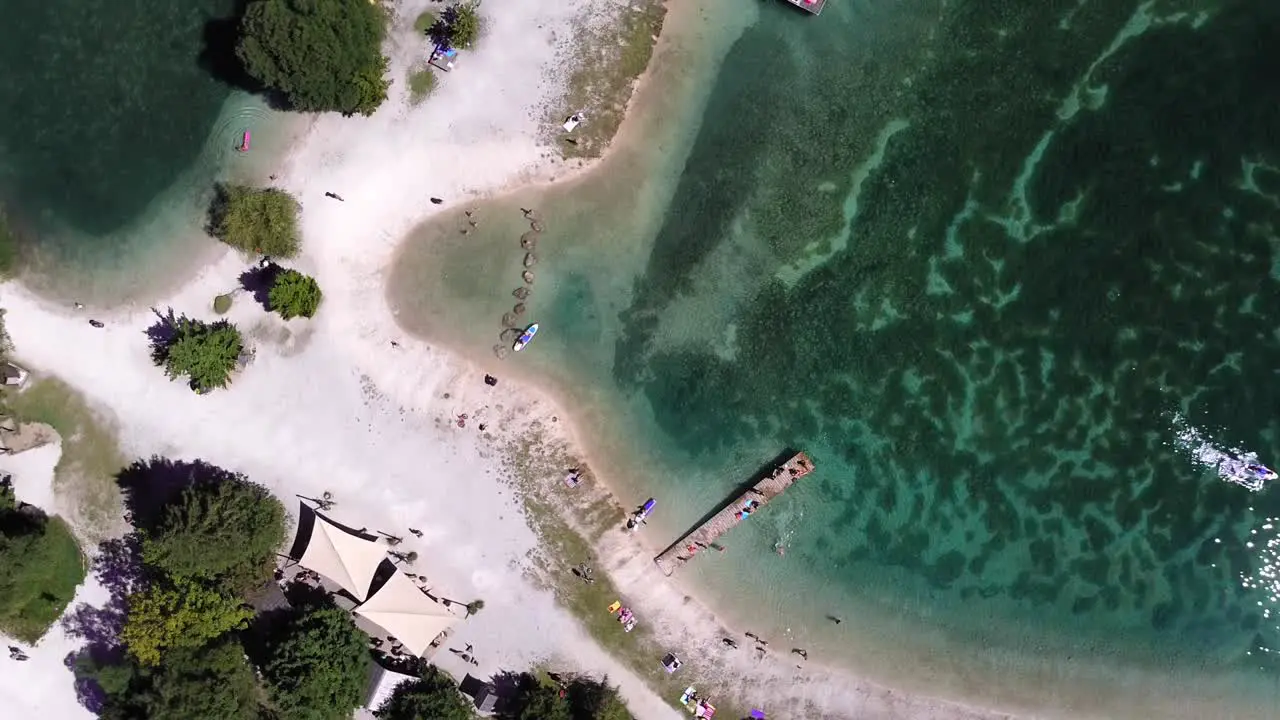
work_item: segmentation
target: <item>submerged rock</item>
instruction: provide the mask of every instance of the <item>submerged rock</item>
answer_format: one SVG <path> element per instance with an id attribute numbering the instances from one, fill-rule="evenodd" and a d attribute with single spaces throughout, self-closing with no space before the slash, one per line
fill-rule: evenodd
<path id="1" fill-rule="evenodd" d="M 530 225 L 532 230 L 539 233 L 543 231 L 543 227 L 540 222 L 535 221 L 531 221 Z"/>
<path id="2" fill-rule="evenodd" d="M 534 281 L 534 273 L 526 269 L 522 274 L 522 278 L 524 282 L 528 285 L 532 285 Z"/>
<path id="3" fill-rule="evenodd" d="M 527 253 L 523 261 L 524 267 L 529 268 L 535 265 L 538 260 L 535 254 L 531 253 Z"/>
<path id="4" fill-rule="evenodd" d="M 528 298 L 531 294 L 530 290 L 526 287 L 518 287 L 513 290 L 512 295 L 517 298 L 522 300 Z"/>
<path id="5" fill-rule="evenodd" d="M 502 320 L 503 325 L 508 327 L 516 325 L 516 317 L 511 313 L 507 313 L 503 315 Z"/>
<path id="6" fill-rule="evenodd" d="M 500 344 L 494 346 L 494 352 L 496 357 L 501 360 L 505 360 L 511 350 L 506 345 Z"/>
<path id="7" fill-rule="evenodd" d="M 523 315 L 526 311 L 526 307 L 524 303 L 517 303 L 513 308 L 513 313 L 518 316 Z"/>

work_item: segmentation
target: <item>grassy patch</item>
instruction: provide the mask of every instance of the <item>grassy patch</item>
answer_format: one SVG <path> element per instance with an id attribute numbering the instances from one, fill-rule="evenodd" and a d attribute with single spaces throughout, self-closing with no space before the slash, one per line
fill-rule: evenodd
<path id="1" fill-rule="evenodd" d="M 586 467 L 581 459 L 573 456 L 562 442 L 548 442 L 538 423 L 534 424 L 507 448 L 507 465 L 531 527 L 541 540 L 532 557 L 537 573 L 533 580 L 553 591 L 558 601 L 576 616 L 596 642 L 611 655 L 621 661 L 674 708 L 684 710 L 676 703 L 682 691 L 691 683 L 715 696 L 714 684 L 698 676 L 694 668 L 687 666 L 676 677 L 664 671 L 660 660 L 668 652 L 680 650 L 663 646 L 657 636 L 646 626 L 643 616 L 634 631 L 626 634 L 607 607 L 618 599 L 626 603 L 626 598 L 601 569 L 593 546 L 606 532 L 615 531 L 625 523 L 626 512 L 593 482 L 585 482 L 569 496 L 555 490 L 564 488 L 560 481 L 566 467 Z M 587 584 L 572 573 L 572 568 L 584 562 L 594 570 L 595 583 Z M 743 717 L 728 696 L 717 706 L 726 717 Z M 556 503 L 555 497 L 573 497 L 565 503 Z"/>
<path id="2" fill-rule="evenodd" d="M 411 104 L 418 105 L 431 95 L 437 85 L 437 77 L 429 67 L 425 67 L 411 71 L 408 80 L 408 84 Z"/>
<path id="3" fill-rule="evenodd" d="M 22 564 L 21 582 L 5 588 L 0 601 L 0 631 L 27 643 L 35 643 L 62 614 L 86 575 L 86 563 L 71 529 L 62 519 L 55 516 L 48 518 L 43 535 L 30 549 L 30 553 Z"/>
<path id="4" fill-rule="evenodd" d="M 415 31 L 420 34 L 425 34 L 438 20 L 438 16 L 430 10 L 425 10 L 416 19 L 413 26 Z"/>
<path id="5" fill-rule="evenodd" d="M 54 489 L 58 493 L 71 498 L 79 516 L 77 525 L 85 532 L 107 533 L 120 517 L 120 494 L 114 477 L 127 463 L 119 449 L 114 429 L 102 421 L 80 394 L 61 381 L 51 378 L 33 379 L 25 390 L 5 396 L 7 404 L 19 421 L 43 422 L 55 428 L 62 439 L 62 455 L 55 470 Z"/>
<path id="6" fill-rule="evenodd" d="M 601 155 L 617 132 L 632 94 L 635 81 L 648 65 L 657 37 L 661 30 L 666 11 L 663 0 L 638 0 L 633 4 L 620 7 L 615 21 L 584 27 L 574 34 L 576 43 L 568 50 L 570 72 L 565 94 L 560 103 L 551 103 L 548 128 L 565 158 L 593 158 Z M 586 121 L 571 134 L 566 134 L 561 126 L 567 116 L 579 111 L 586 113 Z M 572 138 L 577 144 L 566 142 L 563 138 Z"/>
<path id="7" fill-rule="evenodd" d="M 215 297 L 213 303 L 213 309 L 216 314 L 221 315 L 227 313 L 231 308 L 233 304 L 233 297 L 229 294 L 220 294 Z"/>

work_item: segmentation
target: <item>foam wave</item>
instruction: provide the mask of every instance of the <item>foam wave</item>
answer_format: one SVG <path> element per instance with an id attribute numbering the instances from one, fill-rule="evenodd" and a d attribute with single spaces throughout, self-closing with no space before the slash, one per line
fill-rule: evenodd
<path id="1" fill-rule="evenodd" d="M 1175 413 L 1172 422 L 1175 447 L 1189 456 L 1193 464 L 1211 470 L 1224 481 L 1239 485 L 1255 492 L 1263 489 L 1268 481 L 1276 480 L 1276 474 L 1260 462 L 1257 453 L 1218 443 L 1204 431 L 1192 425 L 1179 413 Z"/>

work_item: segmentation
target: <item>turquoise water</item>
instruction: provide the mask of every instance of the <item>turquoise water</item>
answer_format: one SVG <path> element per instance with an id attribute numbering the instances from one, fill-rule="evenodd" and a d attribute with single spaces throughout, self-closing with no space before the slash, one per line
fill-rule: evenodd
<path id="1" fill-rule="evenodd" d="M 6 23 L 0 24 L 0 61 L 7 70 L 0 80 L 0 204 L 21 237 L 30 280 L 43 289 L 62 292 L 76 285 L 78 293 L 106 299 L 134 283 L 143 265 L 150 272 L 177 264 L 205 245 L 199 232 L 213 179 L 223 172 L 253 174 L 284 138 L 262 102 L 236 91 L 219 79 L 220 64 L 213 61 L 207 37 L 216 37 L 219 21 L 234 16 L 234 0 L 87 2 L 18 0 L 5 8 Z M 242 131 L 255 130 L 253 158 L 233 151 Z"/>
<path id="2" fill-rule="evenodd" d="M 1280 463 L 1275 367 L 1280 316 L 1280 107 L 1266 90 L 1279 60 L 1280 6 L 1257 2 L 949 2 L 830 3 L 817 20 L 769 2 L 731 48 L 710 90 L 705 112 L 650 232 L 626 187 L 577 186 L 529 193 L 481 210 L 505 215 L 479 239 L 433 226 L 411 240 L 391 285 L 404 325 L 481 351 L 494 343 L 520 269 L 518 205 L 542 207 L 549 225 L 528 316 L 543 323 L 537 352 L 519 365 L 585 407 L 589 435 L 621 459 L 614 468 L 636 495 L 660 498 L 650 542 L 659 550 L 784 447 L 807 449 L 818 466 L 817 474 L 725 540 L 730 550 L 686 574 L 741 624 L 780 633 L 860 666 L 880 663 L 880 678 L 954 694 L 1034 704 L 1034 679 L 1051 705 L 1113 714 L 1126 694 L 1157 704 L 1164 690 L 1238 703 L 1241 717 L 1265 716 L 1277 697 L 1274 555 L 1280 488 L 1251 493 L 1196 463 L 1179 435 L 1188 423 L 1213 443 Z M 822 619 L 829 612 L 847 619 L 837 632 Z"/>

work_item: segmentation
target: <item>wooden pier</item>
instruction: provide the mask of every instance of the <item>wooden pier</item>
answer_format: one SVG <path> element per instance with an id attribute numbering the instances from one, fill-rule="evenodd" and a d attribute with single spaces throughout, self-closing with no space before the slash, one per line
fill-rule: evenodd
<path id="1" fill-rule="evenodd" d="M 786 0 L 791 4 L 804 10 L 816 16 L 820 14 L 825 3 L 825 0 Z"/>
<path id="2" fill-rule="evenodd" d="M 670 576 L 699 552 L 706 551 L 724 534 L 757 512 L 801 478 L 813 471 L 813 463 L 805 453 L 800 451 L 778 466 L 768 475 L 724 506 L 711 517 L 669 547 L 655 558 L 655 562 L 665 575 Z"/>

